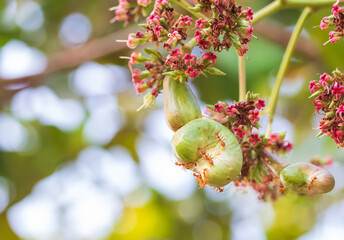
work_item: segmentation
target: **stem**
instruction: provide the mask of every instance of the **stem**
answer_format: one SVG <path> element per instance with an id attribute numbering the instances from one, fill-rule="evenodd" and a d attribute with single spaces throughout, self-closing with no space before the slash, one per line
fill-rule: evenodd
<path id="1" fill-rule="evenodd" d="M 269 152 L 264 150 L 263 153 L 267 159 L 266 162 L 267 164 L 274 173 L 278 176 L 281 171 L 290 164 L 284 159 L 280 158 L 277 156 Z"/>
<path id="2" fill-rule="evenodd" d="M 261 9 L 253 15 L 252 25 L 255 24 L 261 20 L 269 15 L 270 15 L 276 12 L 282 8 L 283 6 L 282 2 L 278 0 L 275 0 L 275 1 L 269 4 L 263 8 Z"/>
<path id="3" fill-rule="evenodd" d="M 310 7 L 306 7 L 301 14 L 295 26 L 295 28 L 288 43 L 287 47 L 277 74 L 276 80 L 269 99 L 269 104 L 267 108 L 267 112 L 269 115 L 269 122 L 265 135 L 269 136 L 271 132 L 271 126 L 273 119 L 277 101 L 278 96 L 280 88 L 290 60 L 298 38 L 301 32 L 306 20 L 310 14 L 312 10 Z"/>
<path id="4" fill-rule="evenodd" d="M 193 10 L 189 8 L 192 7 L 187 1 L 183 0 L 173 0 L 172 2 L 181 7 L 193 15 L 197 18 L 203 18 L 201 17 L 205 18 L 204 17 L 201 13 L 193 11 Z"/>
<path id="5" fill-rule="evenodd" d="M 336 0 L 286 0 L 284 4 L 288 7 L 323 7 L 330 6 L 336 2 Z"/>
<path id="6" fill-rule="evenodd" d="M 283 8 L 312 7 L 323 7 L 330 6 L 336 2 L 336 0 L 275 0 L 254 14 L 254 17 L 251 24 L 255 24 L 261 20 Z"/>
<path id="7" fill-rule="evenodd" d="M 246 91 L 246 84 L 245 67 L 245 57 L 243 56 L 238 56 L 239 80 L 239 101 L 245 101 Z"/>

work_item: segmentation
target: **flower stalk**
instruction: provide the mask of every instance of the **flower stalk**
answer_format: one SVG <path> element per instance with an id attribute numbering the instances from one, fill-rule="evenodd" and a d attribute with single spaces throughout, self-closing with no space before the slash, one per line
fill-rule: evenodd
<path id="1" fill-rule="evenodd" d="M 245 101 L 246 97 L 246 82 L 245 65 L 245 57 L 243 56 L 238 56 L 238 61 L 239 79 L 239 101 Z"/>
<path id="2" fill-rule="evenodd" d="M 268 115 L 269 113 L 269 122 L 264 135 L 269 136 L 271 132 L 271 127 L 273 120 L 276 106 L 279 92 L 281 85 L 287 69 L 295 47 L 298 37 L 299 37 L 305 23 L 307 19 L 312 11 L 312 8 L 308 7 L 306 7 L 301 14 L 295 26 L 295 28 L 288 43 L 287 47 L 277 74 L 276 80 L 270 96 L 268 105 L 267 110 Z"/>
<path id="3" fill-rule="evenodd" d="M 191 14 L 197 18 L 205 17 L 200 13 L 192 10 L 191 7 L 194 7 L 187 2 L 188 1 L 182 0 L 174 0 L 170 2 L 174 3 L 190 13 Z"/>

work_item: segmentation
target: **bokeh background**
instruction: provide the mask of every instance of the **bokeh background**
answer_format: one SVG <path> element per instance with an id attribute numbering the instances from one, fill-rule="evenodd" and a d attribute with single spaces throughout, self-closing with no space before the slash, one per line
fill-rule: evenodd
<path id="1" fill-rule="evenodd" d="M 124 43 L 116 43 L 116 39 L 126 39 L 128 34 L 139 29 L 135 24 L 108 23 L 115 15 L 107 9 L 118 4 L 111 0 L 0 0 L 0 240 L 27 239 L 50 240 L 108 239 L 113 240 L 237 240 L 256 239 L 340 240 L 344 238 L 344 150 L 338 148 L 330 138 L 315 138 L 318 119 L 308 95 L 308 83 L 325 71 L 330 72 L 337 67 L 344 72 L 344 42 L 321 46 L 328 38 L 328 33 L 312 27 L 319 25 L 321 18 L 330 14 L 330 8 L 323 9 L 313 14 L 306 24 L 281 89 L 276 118 L 273 127 L 274 132 L 286 132 L 287 139 L 293 141 L 294 149 L 289 156 L 290 161 L 307 161 L 313 157 L 333 156 L 335 162 L 329 169 L 336 178 L 336 187 L 331 193 L 313 198 L 288 194 L 274 203 L 259 201 L 251 189 L 236 190 L 231 184 L 221 194 L 208 189 L 200 190 L 191 174 L 175 166 L 170 147 L 172 132 L 167 126 L 164 119 L 162 97 L 158 98 L 155 107 L 137 112 L 137 108 L 142 104 L 142 96 L 137 96 L 131 84 L 131 78 L 126 61 L 118 57 L 132 54 Z M 254 27 L 258 40 L 253 39 L 248 52 L 247 69 L 248 90 L 260 93 L 262 98 L 267 99 L 287 42 L 296 20 L 300 13 L 300 9 L 281 10 Z M 216 66 L 228 75 L 191 80 L 191 85 L 203 109 L 206 104 L 215 104 L 218 100 L 229 101 L 238 100 L 237 55 L 232 51 L 220 53 Z M 255 12 L 270 1 L 237 0 L 239 4 L 252 6 Z M 260 121 L 263 128 L 267 124 L 264 115 Z M 201 54 L 196 48 L 194 54 Z"/>

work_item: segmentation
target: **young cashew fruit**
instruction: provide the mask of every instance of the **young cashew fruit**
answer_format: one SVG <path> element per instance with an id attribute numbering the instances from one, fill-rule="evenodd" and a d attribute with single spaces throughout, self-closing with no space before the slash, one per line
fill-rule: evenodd
<path id="1" fill-rule="evenodd" d="M 190 121 L 202 117 L 202 113 L 196 98 L 192 91 L 187 83 L 182 83 L 179 81 L 169 77 L 165 77 L 163 81 L 164 107 L 166 119 L 169 126 L 173 131 L 176 131 Z"/>
<path id="2" fill-rule="evenodd" d="M 177 165 L 180 165 L 187 169 L 192 170 L 197 178 L 196 180 L 202 189 L 207 184 L 210 186 L 217 188 L 221 191 L 222 187 L 226 185 L 236 178 L 241 171 L 243 160 L 242 152 L 239 144 L 234 134 L 221 124 L 213 120 L 205 118 L 193 120 L 186 124 L 175 133 L 172 140 L 172 149 L 178 160 Z"/>
<path id="3" fill-rule="evenodd" d="M 304 162 L 298 162 L 300 163 L 295 163 L 288 166 L 283 169 L 280 173 L 280 178 L 285 187 L 290 190 L 295 192 L 307 194 L 320 194 L 330 192 L 334 188 L 335 182 L 334 178 L 331 173 L 324 169 L 310 163 Z"/>

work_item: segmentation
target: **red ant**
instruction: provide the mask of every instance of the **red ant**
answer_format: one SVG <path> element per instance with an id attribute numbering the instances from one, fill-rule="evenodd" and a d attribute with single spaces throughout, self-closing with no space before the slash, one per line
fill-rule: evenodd
<path id="1" fill-rule="evenodd" d="M 224 136 L 222 136 L 217 132 L 215 132 L 215 134 L 217 138 L 221 143 L 221 146 L 224 147 L 225 147 Z"/>
<path id="2" fill-rule="evenodd" d="M 317 179 L 317 178 L 318 177 L 314 176 L 308 186 L 308 190 L 309 190 L 313 187 L 312 186 Z"/>
<path id="3" fill-rule="evenodd" d="M 209 156 L 209 154 L 204 151 L 201 152 L 201 153 L 210 164 L 210 165 L 214 165 L 214 164 L 213 160 L 211 156 Z"/>

